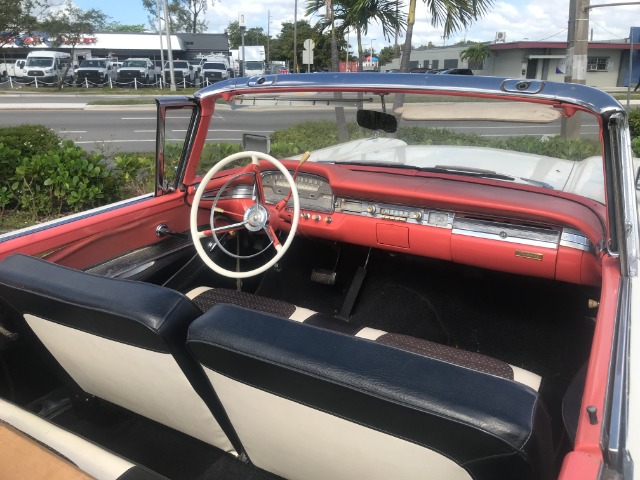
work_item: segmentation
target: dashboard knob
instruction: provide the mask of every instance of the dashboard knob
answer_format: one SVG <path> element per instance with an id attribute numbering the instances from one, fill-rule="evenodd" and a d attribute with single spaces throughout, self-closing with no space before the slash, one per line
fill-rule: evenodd
<path id="1" fill-rule="evenodd" d="M 332 217 L 328 216 L 326 217 L 325 217 L 324 221 L 328 224 L 330 224 L 332 221 Z"/>
<path id="2" fill-rule="evenodd" d="M 310 218 L 310 214 L 308 213 L 301 213 L 300 215 L 302 219 L 308 220 Z"/>
<path id="3" fill-rule="evenodd" d="M 312 216 L 312 219 L 317 222 L 321 220 L 321 216 L 316 214 Z"/>
<path id="4" fill-rule="evenodd" d="M 376 211 L 376 207 L 373 205 L 369 205 L 367 208 L 367 212 L 370 214 L 374 214 Z"/>

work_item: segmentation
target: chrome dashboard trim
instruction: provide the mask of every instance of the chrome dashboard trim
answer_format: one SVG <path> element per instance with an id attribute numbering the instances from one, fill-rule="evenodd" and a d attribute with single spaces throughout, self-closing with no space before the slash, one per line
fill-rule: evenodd
<path id="1" fill-rule="evenodd" d="M 345 198 L 336 198 L 334 205 L 336 212 L 346 214 L 382 220 L 388 220 L 412 224 L 429 226 L 439 228 L 451 229 L 453 224 L 455 214 L 452 212 L 428 209 L 421 207 L 374 202 Z"/>
<path id="2" fill-rule="evenodd" d="M 504 242 L 513 243 L 544 248 L 557 249 L 558 247 L 560 232 L 551 229 L 510 224 L 477 219 L 470 219 L 462 217 L 457 217 L 454 222 L 452 234 L 462 235 Z"/>
<path id="3" fill-rule="evenodd" d="M 595 247 L 584 234 L 577 230 L 565 227 L 563 228 L 560 240 L 560 246 L 576 249 L 591 253 L 595 253 Z"/>

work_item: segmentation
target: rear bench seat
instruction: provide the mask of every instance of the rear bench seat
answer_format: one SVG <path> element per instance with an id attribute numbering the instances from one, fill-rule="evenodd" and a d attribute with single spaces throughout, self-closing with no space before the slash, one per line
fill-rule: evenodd
<path id="1" fill-rule="evenodd" d="M 190 326 L 187 346 L 201 364 L 219 397 L 252 463 L 259 467 L 289 479 L 390 479 L 440 478 L 449 480 L 466 479 L 544 479 L 549 477 L 553 455 L 549 417 L 535 389 L 509 379 L 509 372 L 501 364 L 476 354 L 451 355 L 450 347 L 436 348 L 436 355 L 424 356 L 424 343 L 407 337 L 364 330 L 339 332 L 228 304 L 217 304 Z"/>

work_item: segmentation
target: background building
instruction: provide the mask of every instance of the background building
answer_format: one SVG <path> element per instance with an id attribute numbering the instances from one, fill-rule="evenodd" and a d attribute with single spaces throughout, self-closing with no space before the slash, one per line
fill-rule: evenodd
<path id="1" fill-rule="evenodd" d="M 494 76 L 537 79 L 563 82 L 565 74 L 567 42 L 540 42 L 521 41 L 506 43 L 499 42 L 488 44 L 491 54 L 482 65 L 470 65 L 460 59 L 460 54 L 468 45 L 459 45 L 411 51 L 411 68 L 443 69 L 448 68 L 471 68 L 475 74 Z M 586 84 L 597 87 L 622 87 L 627 85 L 630 51 L 630 44 L 627 39 L 595 42 L 589 42 Z M 381 67 L 381 71 L 399 69 L 400 58 Z M 634 87 L 638 80 L 632 77 L 631 82 Z"/>
<path id="2" fill-rule="evenodd" d="M 74 63 L 78 63 L 84 58 L 114 56 L 121 60 L 133 57 L 149 58 L 159 62 L 161 58 L 160 51 L 160 36 L 156 33 L 98 33 L 81 36 L 75 46 L 74 55 Z M 199 55 L 222 54 L 229 55 L 229 47 L 227 34 L 203 34 L 177 33 L 171 35 L 171 47 L 174 59 L 194 59 Z M 54 48 L 51 43 L 47 34 L 18 37 L 0 49 L 0 62 L 12 62 L 19 59 L 25 58 L 30 51 L 49 49 L 63 51 L 71 51 L 71 45 L 65 44 Z M 165 59 L 167 58 L 167 38 L 163 34 L 162 43 Z"/>

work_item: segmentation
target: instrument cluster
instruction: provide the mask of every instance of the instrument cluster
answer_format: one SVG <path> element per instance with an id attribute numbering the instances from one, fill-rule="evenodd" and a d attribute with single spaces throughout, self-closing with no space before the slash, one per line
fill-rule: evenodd
<path id="1" fill-rule="evenodd" d="M 334 198 L 332 190 L 327 179 L 314 174 L 304 173 L 299 173 L 295 180 L 299 195 L 301 209 L 322 212 L 331 212 L 333 209 L 333 200 Z M 267 171 L 263 173 L 262 181 L 266 202 L 272 204 L 276 204 L 287 196 L 290 190 L 289 184 L 282 173 L 278 171 Z M 292 207 L 292 200 L 289 200 L 288 206 Z"/>

